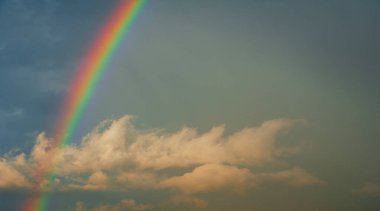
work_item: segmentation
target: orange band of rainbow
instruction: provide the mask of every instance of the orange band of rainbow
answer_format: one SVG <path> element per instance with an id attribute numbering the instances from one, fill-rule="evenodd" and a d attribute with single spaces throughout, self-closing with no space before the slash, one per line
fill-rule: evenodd
<path id="1" fill-rule="evenodd" d="M 121 1 L 104 26 L 92 44 L 82 63 L 77 70 L 69 91 L 64 103 L 63 109 L 55 127 L 54 136 L 52 143 L 52 151 L 48 159 L 49 164 L 44 167 L 37 170 L 37 185 L 34 191 L 36 196 L 30 198 L 23 206 L 22 211 L 45 211 L 47 208 L 47 204 L 49 196 L 48 192 L 42 191 L 41 184 L 46 180 L 52 181 L 56 166 L 53 161 L 57 151 L 71 142 L 71 138 L 90 99 L 98 82 L 102 76 L 111 60 L 117 48 L 130 30 L 131 26 L 145 3 L 145 0 L 119 0 Z"/>

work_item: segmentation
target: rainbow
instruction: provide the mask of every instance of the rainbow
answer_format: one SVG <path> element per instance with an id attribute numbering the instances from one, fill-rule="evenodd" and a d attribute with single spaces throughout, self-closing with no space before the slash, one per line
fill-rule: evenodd
<path id="1" fill-rule="evenodd" d="M 71 142 L 71 139 L 87 105 L 100 79 L 106 70 L 117 48 L 130 30 L 133 23 L 146 1 L 147 0 L 120 0 L 120 3 L 112 13 L 106 23 L 100 31 L 94 41 L 76 72 L 75 76 L 63 105 L 63 108 L 56 124 L 53 139 L 51 142 L 51 149 L 48 159 L 48 164 L 38 169 L 36 177 L 37 178 L 36 185 L 33 196 L 23 205 L 22 211 L 46 211 L 50 192 L 43 190 L 42 186 L 43 182 L 47 180 L 51 182 L 54 178 L 56 163 L 54 161 L 58 151 Z"/>

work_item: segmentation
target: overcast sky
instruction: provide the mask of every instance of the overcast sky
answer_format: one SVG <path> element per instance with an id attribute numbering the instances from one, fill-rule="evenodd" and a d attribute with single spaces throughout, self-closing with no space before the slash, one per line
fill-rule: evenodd
<path id="1" fill-rule="evenodd" d="M 123 40 L 95 91 L 94 95 L 82 117 L 71 144 L 60 151 L 61 160 L 49 205 L 50 210 L 208 210 L 213 211 L 286 210 L 380 210 L 380 204 L 380 49 L 380 2 L 375 0 L 362 1 L 348 0 L 304 1 L 298 0 L 217 0 L 162 0 L 147 2 L 128 35 Z M 33 172 L 44 159 L 52 130 L 76 69 L 93 39 L 117 4 L 118 0 L 0 0 L 0 210 L 19 210 L 35 181 Z"/>

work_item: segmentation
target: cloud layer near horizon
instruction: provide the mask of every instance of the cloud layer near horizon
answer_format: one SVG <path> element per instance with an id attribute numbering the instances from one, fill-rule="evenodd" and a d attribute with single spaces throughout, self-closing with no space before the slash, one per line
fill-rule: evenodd
<path id="1" fill-rule="evenodd" d="M 105 121 L 85 137 L 79 145 L 70 145 L 58 151 L 55 156 L 57 164 L 56 177 L 55 181 L 47 181 L 37 184 L 39 171 L 43 166 L 47 165 L 49 154 L 54 152 L 50 146 L 52 142 L 44 133 L 39 134 L 33 149 L 29 155 L 21 154 L 13 156 L 6 156 L 0 160 L 0 170 L 3 174 L 0 178 L 0 188 L 23 188 L 28 189 L 36 185 L 43 185 L 45 190 L 53 190 L 66 191 L 75 190 L 98 191 L 126 191 L 130 189 L 153 190 L 171 190 L 178 196 L 167 200 L 172 203 L 189 203 L 199 207 L 205 206 L 206 202 L 193 196 L 199 193 L 207 193 L 227 190 L 241 193 L 269 182 L 281 182 L 296 187 L 325 184 L 321 180 L 299 167 L 286 164 L 282 157 L 295 156 L 300 149 L 296 146 L 286 147 L 279 142 L 279 135 L 289 130 L 294 126 L 302 122 L 298 120 L 278 119 L 268 121 L 255 128 L 245 128 L 231 135 L 225 136 L 225 125 L 214 127 L 209 131 L 201 134 L 194 129 L 185 127 L 174 133 L 165 133 L 160 130 L 141 131 L 135 128 L 129 115 L 116 120 Z M 272 167 L 267 171 L 259 171 L 257 167 Z M 141 205 L 144 209 L 150 206 Z M 127 202 L 131 205 L 132 201 Z"/>

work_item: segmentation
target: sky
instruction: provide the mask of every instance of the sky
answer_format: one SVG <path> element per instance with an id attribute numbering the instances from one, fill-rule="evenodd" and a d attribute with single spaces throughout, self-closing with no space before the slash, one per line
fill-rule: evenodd
<path id="1" fill-rule="evenodd" d="M 102 211 L 189 210 L 227 211 L 234 210 L 292 211 L 297 210 L 334 210 L 380 210 L 380 69 L 380 2 L 375 0 L 362 1 L 246 0 L 201 0 L 193 1 L 161 0 L 148 1 L 114 55 L 82 116 L 71 143 L 58 152 L 57 179 L 47 186 L 46 191 L 49 195 L 48 210 Z M 35 172 L 47 156 L 55 123 L 76 70 L 91 43 L 119 1 L 115 0 L 0 0 L 0 210 L 20 210 L 23 203 L 30 197 L 32 188 L 36 183 Z"/>

